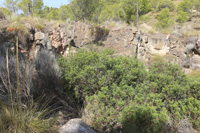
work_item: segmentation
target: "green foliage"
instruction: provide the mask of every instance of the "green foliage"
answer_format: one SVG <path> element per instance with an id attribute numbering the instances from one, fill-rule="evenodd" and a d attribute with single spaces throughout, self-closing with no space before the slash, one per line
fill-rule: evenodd
<path id="1" fill-rule="evenodd" d="M 68 5 L 62 5 L 59 10 L 59 15 L 57 16 L 59 16 L 61 20 L 67 20 L 67 19 L 69 16 L 70 15 L 69 12 L 70 9 L 69 9 Z"/>
<path id="2" fill-rule="evenodd" d="M 151 11 L 152 7 L 152 6 L 149 2 L 149 0 L 141 0 L 141 3 L 139 9 L 139 14 L 142 15 L 143 15 Z"/>
<path id="3" fill-rule="evenodd" d="M 173 25 L 173 20 L 168 8 L 164 8 L 166 9 L 163 9 L 160 13 L 157 18 L 159 21 L 156 25 L 156 27 L 160 29 L 164 28 L 168 28 L 172 23 Z"/>
<path id="4" fill-rule="evenodd" d="M 92 51 L 89 52 L 81 50 L 75 54 L 66 59 L 60 58 L 59 62 L 63 72 L 66 82 L 66 88 L 68 88 L 75 91 L 75 95 L 84 103 L 86 103 L 83 119 L 86 121 L 99 132 L 112 131 L 114 132 L 114 128 L 119 122 L 123 127 L 123 132 L 165 132 L 170 131 L 166 125 L 167 123 L 171 123 L 172 129 L 176 129 L 180 120 L 187 117 L 194 127 L 197 128 L 200 126 L 200 122 L 198 114 L 200 113 L 200 101 L 199 103 L 200 95 L 199 90 L 200 83 L 198 79 L 191 79 L 183 73 L 179 66 L 160 61 L 149 67 L 149 71 L 147 72 L 143 65 L 139 61 L 134 58 L 118 56 L 113 56 L 111 51 L 106 51 L 99 53 Z"/>
<path id="5" fill-rule="evenodd" d="M 120 20 L 120 17 L 119 12 L 123 11 L 123 2 L 120 2 L 120 0 L 112 1 L 108 1 L 104 0 L 103 2 L 102 0 L 101 6 L 102 4 L 101 8 L 101 12 L 99 12 L 99 21 L 102 22 L 109 20 Z"/>
<path id="6" fill-rule="evenodd" d="M 6 8 L 15 13 L 17 12 L 18 8 L 17 6 L 18 0 L 5 0 L 4 4 L 6 7 Z"/>
<path id="7" fill-rule="evenodd" d="M 119 12 L 120 18 L 124 20 L 129 24 L 134 21 L 136 21 L 137 15 L 137 9 L 136 9 L 138 5 L 138 10 L 139 16 L 143 15 L 151 11 L 152 6 L 151 5 L 148 1 L 149 0 L 125 0 L 123 3 L 123 7 L 122 9 L 124 10 L 119 10 Z"/>
<path id="8" fill-rule="evenodd" d="M 144 133 L 148 132 L 148 133 L 152 132 L 156 133 L 157 132 L 161 132 L 165 130 L 168 116 L 167 113 L 167 111 L 164 107 L 161 111 L 157 111 L 157 107 L 149 105 L 146 105 L 142 106 L 135 103 L 133 104 L 129 104 L 129 106 L 124 108 L 120 115 L 120 121 L 124 126 L 124 127 L 123 131 L 129 133 L 137 131 L 139 133 Z"/>
<path id="9" fill-rule="evenodd" d="M 167 8 L 171 11 L 173 11 L 175 8 L 175 3 L 174 5 L 173 1 L 169 0 L 160 0 L 156 7 L 157 11 L 160 11 L 166 8 Z"/>
<path id="10" fill-rule="evenodd" d="M 191 1 L 185 0 L 181 2 L 180 2 L 178 6 L 178 9 L 176 10 L 180 11 L 187 12 L 189 13 L 192 8 L 192 3 L 190 2 Z"/>
<path id="11" fill-rule="evenodd" d="M 134 2 L 132 1 L 126 0 L 124 4 L 123 10 L 120 10 L 119 13 L 121 19 L 125 21 L 129 24 L 134 21 L 136 20 L 136 6 Z"/>
<path id="12" fill-rule="evenodd" d="M 177 22 L 182 23 L 187 22 L 188 18 L 188 13 L 183 11 L 179 11 L 178 14 L 177 18 Z"/>
<path id="13" fill-rule="evenodd" d="M 18 5 L 19 9 L 23 11 L 24 14 L 29 15 L 30 15 L 29 12 L 29 6 L 33 5 L 32 4 L 32 0 L 21 0 L 19 4 Z"/>
<path id="14" fill-rule="evenodd" d="M 65 60 L 65 59 L 60 60 L 60 64 L 62 64 L 63 68 L 64 75 L 68 85 L 67 88 L 70 88 L 75 90 L 77 96 L 83 99 L 87 96 L 93 95 L 94 94 L 98 92 L 102 87 L 111 86 L 112 84 L 116 84 L 121 86 L 126 85 L 130 85 L 134 86 L 139 82 L 145 77 L 145 72 L 146 72 L 143 65 L 136 60 L 132 60 L 131 58 L 127 57 L 113 57 L 112 55 L 113 51 L 107 50 L 101 53 L 97 53 L 93 51 L 89 52 L 81 50 L 82 51 L 80 51 L 69 58 Z"/>
<path id="15" fill-rule="evenodd" d="M 18 5 L 19 9 L 22 10 L 25 15 L 36 15 L 40 13 L 44 5 L 43 2 L 43 0 L 21 0 Z"/>
<path id="16" fill-rule="evenodd" d="M 200 0 L 194 0 L 194 8 L 198 11 L 200 11 Z"/>
<path id="17" fill-rule="evenodd" d="M 156 8 L 160 1 L 158 0 L 149 0 L 150 4 L 151 2 L 152 8 Z"/>
<path id="18" fill-rule="evenodd" d="M 87 107 L 88 113 L 91 117 L 91 125 L 96 129 L 102 133 L 105 129 L 112 129 L 115 124 L 119 122 L 123 125 L 123 131 L 126 132 L 162 132 L 167 130 L 166 123 L 170 120 L 172 121 L 172 125 L 171 125 L 174 129 L 177 128 L 178 122 L 187 116 L 192 123 L 195 128 L 199 127 L 199 118 L 197 115 L 200 108 L 198 99 L 199 99 L 200 93 L 198 93 L 198 88 L 200 84 L 197 80 L 192 81 L 183 73 L 179 67 L 171 64 L 165 63 L 160 62 L 151 66 L 148 74 L 147 79 L 145 79 L 134 86 L 126 85 L 121 86 L 114 84 L 109 87 L 102 87 L 100 91 L 96 95 L 87 97 Z"/>
<path id="19" fill-rule="evenodd" d="M 43 0 L 33 0 L 32 5 L 32 10 L 33 14 L 37 15 L 37 14 L 41 13 L 41 11 L 44 5 Z"/>
<path id="20" fill-rule="evenodd" d="M 73 0 L 70 5 L 70 8 L 73 14 L 75 21 L 86 19 L 90 19 L 90 18 L 95 11 L 98 7 L 100 4 L 99 0 Z"/>
<path id="21" fill-rule="evenodd" d="M 6 8 L 2 7 L 0 7 L 0 12 L 2 12 L 4 16 L 5 15 L 7 17 L 11 15 L 11 11 Z"/>

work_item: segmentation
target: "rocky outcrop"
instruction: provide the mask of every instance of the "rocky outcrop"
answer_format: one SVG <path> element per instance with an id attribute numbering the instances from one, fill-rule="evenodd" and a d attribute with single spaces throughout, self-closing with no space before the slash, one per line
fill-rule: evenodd
<path id="1" fill-rule="evenodd" d="M 96 133 L 94 130 L 80 119 L 72 119 L 70 120 L 63 126 L 59 129 L 59 133 Z"/>
<path id="2" fill-rule="evenodd" d="M 184 37 L 177 34 L 163 34 L 159 33 L 153 34 L 144 33 L 137 30 L 137 28 L 123 25 L 113 27 L 109 29 L 104 26 L 96 26 L 84 23 L 78 22 L 76 23 L 76 27 L 74 40 L 72 39 L 73 23 L 72 21 L 71 23 L 51 25 L 52 26 L 46 26 L 45 30 L 41 31 L 37 29 L 33 26 L 27 22 L 25 25 L 29 31 L 29 35 L 27 39 L 27 43 L 31 45 L 31 54 L 33 58 L 34 58 L 38 51 L 42 49 L 47 49 L 58 54 L 62 54 L 65 56 L 75 53 L 77 48 L 83 48 L 88 44 L 95 43 L 102 46 L 102 49 L 107 48 L 113 49 L 115 51 L 115 55 L 136 56 L 146 64 L 150 64 L 153 57 L 158 55 L 163 57 L 164 60 L 167 59 L 167 61 L 179 64 L 181 66 L 191 69 L 200 69 L 199 63 L 200 47 L 200 36 L 194 36 Z"/>

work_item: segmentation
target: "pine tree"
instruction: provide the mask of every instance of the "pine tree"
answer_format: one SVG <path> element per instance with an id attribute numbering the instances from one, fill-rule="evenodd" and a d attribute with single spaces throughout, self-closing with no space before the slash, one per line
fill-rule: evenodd
<path id="1" fill-rule="evenodd" d="M 74 39 L 74 37 L 76 26 L 76 22 L 80 20 L 89 19 L 95 11 L 100 4 L 99 0 L 73 0 L 71 4 L 70 8 L 73 14 L 75 22 L 74 21 L 74 25 L 72 39 Z"/>
<path id="2" fill-rule="evenodd" d="M 11 11 L 15 13 L 18 11 L 18 6 L 17 8 L 18 0 L 5 0 L 4 4 L 6 7 L 7 8 Z"/>
<path id="3" fill-rule="evenodd" d="M 20 9 L 25 13 L 23 14 L 29 15 L 33 15 L 33 13 L 37 14 L 42 10 L 44 3 L 43 5 L 43 0 L 21 0 L 19 4 L 19 9 Z"/>

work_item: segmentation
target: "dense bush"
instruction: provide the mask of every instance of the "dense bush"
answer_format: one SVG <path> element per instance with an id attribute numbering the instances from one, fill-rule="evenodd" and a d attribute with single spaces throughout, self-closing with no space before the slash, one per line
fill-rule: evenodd
<path id="1" fill-rule="evenodd" d="M 167 8 L 171 11 L 173 11 L 175 8 L 175 3 L 174 5 L 173 1 L 169 0 L 163 0 L 159 1 L 159 2 L 156 7 L 157 10 L 160 11 L 166 8 Z"/>
<path id="2" fill-rule="evenodd" d="M 179 3 L 177 11 L 178 10 L 179 11 L 190 12 L 191 8 L 192 10 L 192 5 L 191 1 L 185 0 L 183 0 L 183 1 Z"/>
<path id="3" fill-rule="evenodd" d="M 188 13 L 183 11 L 179 11 L 178 14 L 177 18 L 177 22 L 181 23 L 179 24 L 186 22 L 187 22 L 188 18 Z"/>
<path id="4" fill-rule="evenodd" d="M 160 13 L 157 18 L 159 20 L 157 24 L 156 22 L 156 26 L 158 29 L 167 28 L 172 24 L 173 24 L 173 19 L 170 13 L 168 8 L 164 8 L 166 9 L 163 9 Z"/>
<path id="5" fill-rule="evenodd" d="M 120 56 L 114 58 L 112 55 L 113 51 L 107 50 L 103 51 L 105 52 L 99 53 L 93 51 L 89 52 L 82 50 L 79 51 L 79 52 L 71 56 L 67 59 L 62 58 L 61 60 L 60 58 L 60 63 L 64 69 L 63 69 L 65 80 L 66 78 L 67 84 L 67 88 L 74 89 L 76 93 L 76 94 L 79 98 L 83 99 L 87 96 L 92 95 L 96 93 L 103 87 L 110 86 L 113 84 L 119 85 L 121 86 L 126 85 L 130 85 L 134 87 L 145 78 L 146 73 L 143 65 L 137 60 L 133 60 L 129 57 L 124 57 Z"/>
<path id="6" fill-rule="evenodd" d="M 182 71 L 179 66 L 168 63 L 160 62 L 155 64 L 150 67 L 148 73 L 140 62 L 134 58 L 118 56 L 113 56 L 111 51 L 105 51 L 101 53 L 97 53 L 93 51 L 89 52 L 81 50 L 67 59 L 60 58 L 60 64 L 68 85 L 67 88 L 74 89 L 76 93 L 76 96 L 85 102 L 85 107 L 83 115 L 84 120 L 98 131 L 103 132 L 107 131 L 111 132 L 115 130 L 116 125 L 119 123 L 123 125 L 123 132 L 167 132 L 172 129 L 176 132 L 179 121 L 186 118 L 192 123 L 194 128 L 199 128 L 200 124 L 200 119 L 198 115 L 200 112 L 200 95 L 199 91 L 200 87 L 200 83 L 198 79 L 192 79 L 186 76 Z M 168 129 L 167 123 L 171 125 Z"/>

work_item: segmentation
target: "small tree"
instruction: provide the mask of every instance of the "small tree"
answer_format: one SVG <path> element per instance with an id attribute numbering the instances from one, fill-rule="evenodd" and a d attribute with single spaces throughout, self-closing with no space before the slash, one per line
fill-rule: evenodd
<path id="1" fill-rule="evenodd" d="M 36 13 L 36 14 L 40 12 L 43 7 L 43 0 L 21 0 L 18 6 L 19 6 L 19 10 L 20 8 L 24 13 L 24 14 L 28 15 L 32 15 L 32 13 Z"/>
<path id="2" fill-rule="evenodd" d="M 181 23 L 179 24 L 186 22 L 188 19 L 187 15 L 188 17 L 188 13 L 183 11 L 179 11 L 178 13 L 177 22 Z"/>
<path id="3" fill-rule="evenodd" d="M 6 7 L 7 8 L 11 11 L 15 13 L 18 11 L 18 6 L 17 8 L 18 0 L 5 0 L 4 4 Z"/>
<path id="4" fill-rule="evenodd" d="M 100 4 L 100 1 L 98 0 L 73 0 L 71 3 L 70 8 L 72 12 L 74 19 L 74 25 L 72 39 L 74 40 L 75 33 L 76 27 L 76 23 L 77 21 L 86 19 L 90 18 Z"/>
<path id="5" fill-rule="evenodd" d="M 32 5 L 33 5 L 33 9 L 32 9 L 34 14 L 39 14 L 44 6 L 43 0 L 33 0 Z"/>
<path id="6" fill-rule="evenodd" d="M 18 6 L 20 10 L 21 10 L 25 13 L 23 14 L 30 15 L 32 14 L 32 0 L 21 0 Z"/>
<path id="7" fill-rule="evenodd" d="M 124 3 L 124 7 L 123 7 L 125 14 L 126 15 L 122 17 L 125 18 L 128 24 L 129 23 L 130 23 L 131 20 L 135 20 L 136 18 L 136 26 L 138 26 L 139 18 L 139 16 L 149 12 L 149 10 L 150 12 L 152 7 L 151 4 L 147 1 L 149 0 L 125 0 Z"/>
<path id="8" fill-rule="evenodd" d="M 174 11 L 175 7 L 176 7 L 173 1 L 169 0 L 161 0 L 157 5 L 156 7 L 157 11 L 161 11 L 162 9 L 167 8 L 171 11 Z"/>
<path id="9" fill-rule="evenodd" d="M 172 22 L 172 20 L 169 10 L 169 8 L 166 8 L 162 10 L 157 18 L 159 21 L 156 25 L 157 28 L 168 28 Z"/>
<path id="10" fill-rule="evenodd" d="M 7 17 L 7 16 L 11 15 L 11 11 L 9 9 L 2 7 L 0 7 L 0 14 L 1 14 L 0 16 L 3 17 L 1 15 L 3 15 L 3 16 Z"/>
<path id="11" fill-rule="evenodd" d="M 192 8 L 192 4 L 189 0 L 185 0 L 181 2 L 178 6 L 178 11 L 190 12 L 190 11 Z"/>

